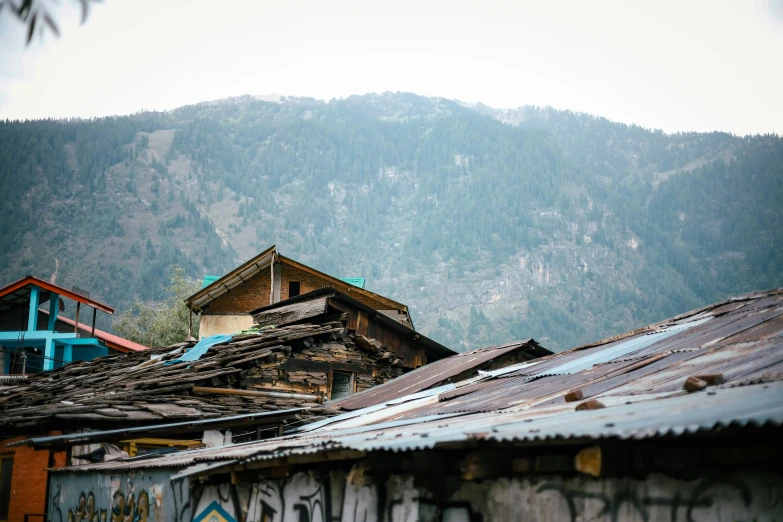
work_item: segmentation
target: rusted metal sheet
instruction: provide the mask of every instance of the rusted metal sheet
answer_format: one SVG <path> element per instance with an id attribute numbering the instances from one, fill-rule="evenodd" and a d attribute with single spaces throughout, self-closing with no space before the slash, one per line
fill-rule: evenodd
<path id="1" fill-rule="evenodd" d="M 123 460 L 64 469 L 76 472 L 149 468 L 171 468 L 198 465 L 198 473 L 225 472 L 226 466 L 241 466 L 295 456 L 349 450 L 366 452 L 373 451 L 411 451 L 435 448 L 473 440 L 516 441 L 533 445 L 552 440 L 592 440 L 606 438 L 635 439 L 663 436 L 679 436 L 704 431 L 716 432 L 728 427 L 763 426 L 767 425 L 780 427 L 783 423 L 783 382 L 716 390 L 713 394 L 701 393 L 680 395 L 661 400 L 650 400 L 628 404 L 621 402 L 602 409 L 578 411 L 561 407 L 530 411 L 482 413 L 444 418 L 429 416 L 416 421 L 383 422 L 345 429 L 319 430 L 305 434 L 225 447 L 189 451 L 147 460 Z"/>
<path id="2" fill-rule="evenodd" d="M 446 381 L 450 378 L 464 373 L 472 369 L 477 369 L 497 358 L 511 353 L 532 347 L 533 340 L 480 349 L 455 355 L 423 366 L 394 380 L 356 395 L 329 404 L 347 410 L 354 410 L 385 402 L 406 395 L 418 392 Z"/>
<path id="3" fill-rule="evenodd" d="M 156 466 L 217 462 L 208 469 L 330 451 L 409 451 L 434 448 L 471 440 L 518 441 L 533 444 L 543 440 L 562 439 L 638 438 L 683 435 L 732 427 L 783 425 L 783 300 L 777 290 L 732 300 L 669 320 L 606 343 L 545 357 L 541 361 L 509 372 L 487 372 L 444 388 L 416 394 L 495 357 L 521 348 L 523 343 L 464 353 L 415 370 L 401 378 L 335 404 L 350 411 L 371 403 L 375 406 L 321 422 L 317 428 L 292 436 L 256 443 L 158 459 Z M 706 391 L 688 393 L 682 388 L 688 377 L 700 377 L 709 385 Z M 607 407 L 576 412 L 576 406 L 590 400 L 598 400 Z M 564 395 L 579 390 L 575 402 L 565 402 Z M 666 329 L 673 333 L 667 337 L 653 333 Z"/>

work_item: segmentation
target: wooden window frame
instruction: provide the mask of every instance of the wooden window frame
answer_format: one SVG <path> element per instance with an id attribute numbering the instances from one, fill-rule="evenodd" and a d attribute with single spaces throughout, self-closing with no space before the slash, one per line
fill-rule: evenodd
<path id="1" fill-rule="evenodd" d="M 333 400 L 334 378 L 335 374 L 346 374 L 350 376 L 349 381 L 348 388 L 350 393 L 340 398 L 348 397 L 356 393 L 356 372 L 351 371 L 337 370 L 331 370 L 329 374 L 329 400 Z"/>

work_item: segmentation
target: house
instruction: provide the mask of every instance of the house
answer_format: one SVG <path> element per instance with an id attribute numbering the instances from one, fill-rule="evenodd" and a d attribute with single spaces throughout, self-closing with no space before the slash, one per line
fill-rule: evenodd
<path id="1" fill-rule="evenodd" d="M 14 390 L 24 389 L 38 372 L 60 368 L 72 361 L 82 360 L 87 361 L 114 353 L 142 352 L 146 347 L 95 328 L 96 312 L 113 314 L 112 308 L 90 297 L 88 293 L 77 289 L 69 289 L 32 276 L 27 276 L 0 289 L 0 398 L 3 403 L 13 402 Z M 38 450 L 26 447 L 10 448 L 5 445 L 20 438 L 8 438 L 15 434 L 34 436 L 60 434 L 56 426 L 37 426 L 40 417 L 36 406 L 43 397 L 33 395 L 22 398 L 31 406 L 24 415 L 24 420 L 14 433 L 0 426 L 0 520 L 23 520 L 25 514 L 34 515 L 44 513 L 47 477 L 46 468 L 55 465 L 64 465 L 68 462 L 65 451 Z M 76 320 L 63 317 L 64 299 L 76 303 Z M 91 316 L 91 325 L 80 322 L 80 316 Z M 66 397 L 51 397 L 50 400 L 58 401 Z M 15 496 L 10 503 L 12 491 Z"/>
<path id="2" fill-rule="evenodd" d="M 19 495 L 25 485 L 14 485 L 34 473 L 20 470 L 20 462 L 33 462 L 40 484 L 45 484 L 45 468 L 125 453 L 131 457 L 174 449 L 210 447 L 269 438 L 308 422 L 322 420 L 336 412 L 324 408 L 325 401 L 353 395 L 390 380 L 418 366 L 453 355 L 451 350 L 334 288 L 323 288 L 253 311 L 250 327 L 238 333 L 208 337 L 167 347 L 132 352 L 62 365 L 54 370 L 14 381 L 0 390 L 0 457 L 13 460 L 11 474 L 14 493 L 11 503 L 12 520 L 21 520 L 23 514 L 44 513 L 44 502 L 40 495 Z M 36 458 L 21 457 L 18 452 L 33 452 Z M 39 498 L 35 504 L 23 499 Z"/>
<path id="3" fill-rule="evenodd" d="M 364 289 L 364 279 L 358 278 L 343 280 L 321 272 L 280 254 L 276 246 L 272 246 L 222 277 L 206 279 L 204 287 L 186 299 L 185 303 L 193 314 L 201 314 L 199 334 L 203 337 L 240 331 L 251 326 L 253 321 L 248 312 L 327 286 L 335 289 L 380 313 L 410 328 L 414 328 L 406 305 Z"/>
<path id="4" fill-rule="evenodd" d="M 783 292 L 777 290 L 739 296 L 641 329 L 566 351 L 468 375 L 450 370 L 470 363 L 434 363 L 461 380 L 450 382 L 414 377 L 430 373 L 427 366 L 402 376 L 414 394 L 399 386 L 367 408 L 340 407 L 340 403 L 375 394 L 379 387 L 333 403 L 340 414 L 307 424 L 281 437 L 222 448 L 195 449 L 143 460 L 123 459 L 55 470 L 50 474 L 48 515 L 52 521 L 89 514 L 98 518 L 125 508 L 129 516 L 182 521 L 340 521 L 627 520 L 778 520 L 783 518 L 783 451 L 779 442 L 783 433 Z"/>
<path id="5" fill-rule="evenodd" d="M 65 288 L 33 276 L 27 276 L 0 289 L 0 374 L 5 375 L 4 381 L 11 380 L 11 375 L 23 375 L 56 368 L 73 360 L 89 360 L 112 353 L 142 350 L 147 348 L 95 328 L 96 315 L 98 311 L 112 315 L 114 309 L 90 297 L 84 290 Z M 72 320 L 59 315 L 64 308 L 64 298 L 76 303 L 76 319 Z M 80 321 L 81 316 L 91 314 L 92 319 L 89 327 Z M 82 312 L 82 306 L 90 307 Z M 43 310 L 38 307 L 45 304 Z"/>

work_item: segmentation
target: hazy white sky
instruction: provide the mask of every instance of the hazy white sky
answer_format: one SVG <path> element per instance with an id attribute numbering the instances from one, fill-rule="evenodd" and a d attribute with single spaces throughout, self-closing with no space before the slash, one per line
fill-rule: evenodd
<path id="1" fill-rule="evenodd" d="M 530 104 L 594 113 L 614 120 L 667 130 L 722 130 L 741 134 L 783 131 L 783 0 L 624 0 L 408 1 L 279 0 L 275 1 L 110 0 L 94 5 L 85 26 L 79 26 L 75 0 L 61 0 L 62 5 L 75 7 L 60 13 L 62 36 L 58 39 L 49 34 L 24 48 L 25 28 L 9 21 L 8 12 L 0 16 L 0 118 L 81 117 L 129 113 L 144 109 L 166 110 L 185 104 L 236 95 L 276 93 L 327 99 L 370 92 L 405 91 L 483 103 L 502 109 Z"/>

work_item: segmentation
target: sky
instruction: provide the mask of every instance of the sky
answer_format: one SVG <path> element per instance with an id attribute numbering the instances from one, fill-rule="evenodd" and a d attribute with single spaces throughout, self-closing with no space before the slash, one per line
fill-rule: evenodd
<path id="1" fill-rule="evenodd" d="M 5 12 L 0 12 L 0 119 L 88 117 L 171 109 L 187 104 L 245 94 L 307 96 L 326 100 L 371 92 L 402 91 L 482 103 L 498 108 L 538 105 L 589 113 L 668 132 L 721 130 L 740 135 L 783 131 L 783 0 L 655 0 L 528 1 L 350 0 L 207 1 L 197 0 L 111 0 L 93 4 L 86 22 L 80 26 L 77 0 L 39 0 L 53 7 L 62 32 L 59 38 L 45 32 L 25 47 L 26 29 Z"/>

